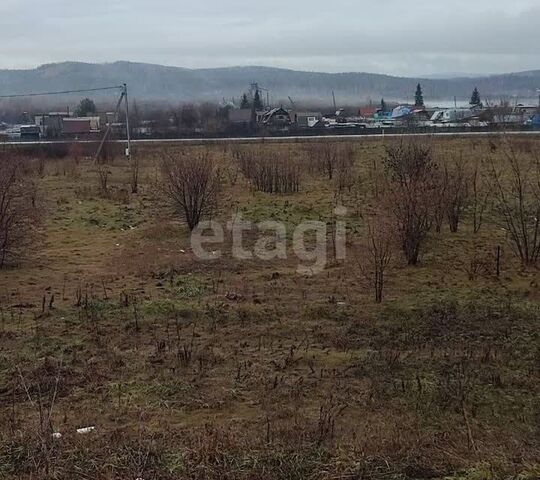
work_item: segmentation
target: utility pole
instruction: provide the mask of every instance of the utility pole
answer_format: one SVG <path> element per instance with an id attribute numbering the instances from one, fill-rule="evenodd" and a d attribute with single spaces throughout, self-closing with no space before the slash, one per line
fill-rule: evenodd
<path id="1" fill-rule="evenodd" d="M 131 162 L 131 137 L 129 119 L 129 109 L 128 92 L 127 85 L 125 82 L 123 85 L 124 90 L 123 91 L 125 99 L 126 124 L 127 136 L 127 144 L 126 155 L 128 158 L 129 162 Z"/>
<path id="2" fill-rule="evenodd" d="M 125 110 L 127 142 L 126 155 L 131 171 L 131 189 L 134 194 L 138 192 L 138 183 L 139 169 L 138 160 L 132 157 L 131 146 L 131 136 L 129 116 L 129 108 L 128 91 L 127 84 L 123 83 L 123 94 L 125 102 Z"/>
<path id="3" fill-rule="evenodd" d="M 336 102 L 335 93 L 332 89 L 332 93 L 333 101 L 334 111 L 338 112 L 337 111 L 337 107 Z"/>

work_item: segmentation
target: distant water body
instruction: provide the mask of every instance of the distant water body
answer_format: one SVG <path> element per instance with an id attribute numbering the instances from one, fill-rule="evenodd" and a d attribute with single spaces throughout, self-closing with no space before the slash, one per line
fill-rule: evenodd
<path id="1" fill-rule="evenodd" d="M 459 108 L 466 108 L 470 106 L 469 101 L 467 100 L 457 100 L 455 103 L 454 100 L 438 100 L 431 102 L 426 100 L 426 105 L 430 108 L 452 108 L 456 106 Z M 531 98 L 517 98 L 511 97 L 503 100 L 508 102 L 510 106 L 520 105 L 519 104 L 527 106 L 539 106 L 539 97 Z M 501 100 L 500 98 L 487 100 L 489 104 L 497 105 L 500 104 Z"/>

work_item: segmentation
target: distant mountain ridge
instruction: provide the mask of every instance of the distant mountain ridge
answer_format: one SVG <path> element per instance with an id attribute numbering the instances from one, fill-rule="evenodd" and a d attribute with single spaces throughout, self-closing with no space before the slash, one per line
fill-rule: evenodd
<path id="1" fill-rule="evenodd" d="M 0 95 L 22 94 L 36 92 L 72 90 L 117 85 L 127 82 L 132 97 L 142 100 L 193 101 L 219 101 L 223 99 L 238 98 L 253 81 L 268 89 L 274 102 L 286 101 L 289 96 L 295 101 L 323 101 L 329 104 L 334 90 L 339 104 L 364 102 L 370 99 L 377 102 L 384 97 L 387 101 L 413 99 L 416 84 L 421 82 L 427 102 L 448 101 L 456 97 L 461 100 L 469 98 L 474 86 L 478 87 L 484 98 L 537 98 L 540 85 L 540 70 L 480 77 L 452 78 L 409 78 L 369 73 L 328 73 L 299 71 L 277 68 L 255 66 L 195 69 L 120 61 L 115 63 L 95 64 L 76 62 L 68 62 L 43 65 L 31 70 L 0 70 Z"/>

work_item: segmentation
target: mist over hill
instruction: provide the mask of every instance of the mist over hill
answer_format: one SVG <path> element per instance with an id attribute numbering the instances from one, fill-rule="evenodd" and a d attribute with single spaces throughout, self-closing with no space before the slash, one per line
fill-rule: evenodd
<path id="1" fill-rule="evenodd" d="M 131 96 L 141 100 L 163 100 L 173 102 L 219 101 L 239 97 L 253 81 L 269 90 L 273 102 L 288 102 L 289 95 L 296 102 L 321 102 L 330 104 L 334 90 L 339 104 L 364 102 L 369 100 L 378 101 L 383 97 L 388 101 L 412 101 L 416 84 L 421 82 L 427 104 L 451 100 L 456 97 L 460 100 L 468 99 L 474 87 L 478 87 L 483 97 L 495 100 L 506 98 L 533 99 L 538 98 L 537 90 L 540 86 L 540 70 L 472 78 L 428 79 L 396 77 L 369 73 L 330 73 L 308 72 L 266 67 L 243 67 L 192 69 L 128 62 L 119 62 L 104 64 L 92 64 L 75 62 L 43 65 L 31 70 L 0 70 L 0 95 L 23 94 L 33 92 L 58 91 L 102 87 L 128 83 Z M 101 94 L 91 94 L 96 98 Z"/>

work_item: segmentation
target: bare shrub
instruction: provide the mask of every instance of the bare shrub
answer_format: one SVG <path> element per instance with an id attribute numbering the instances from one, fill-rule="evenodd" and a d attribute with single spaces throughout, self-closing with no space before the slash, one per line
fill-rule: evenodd
<path id="1" fill-rule="evenodd" d="M 383 300 L 383 294 L 386 281 L 386 275 L 393 259 L 395 247 L 394 242 L 395 234 L 389 221 L 380 214 L 379 214 L 367 220 L 367 229 L 358 260 L 359 269 L 364 278 L 368 281 L 373 289 L 375 302 L 380 304 Z"/>
<path id="2" fill-rule="evenodd" d="M 251 183 L 256 190 L 268 193 L 283 194 L 299 192 L 301 173 L 301 164 L 299 160 L 291 155 L 290 151 L 284 153 L 277 150 L 260 150 L 255 152 L 237 151 L 236 156 L 240 169 L 243 174 Z"/>
<path id="3" fill-rule="evenodd" d="M 108 192 L 108 182 L 111 172 L 108 165 L 103 163 L 97 164 L 97 172 L 100 190 L 101 194 L 106 195 Z"/>
<path id="4" fill-rule="evenodd" d="M 14 389 L 14 393 L 24 392 L 27 399 L 36 418 L 33 432 L 39 441 L 38 455 L 34 462 L 38 464 L 42 463 L 45 474 L 49 476 L 54 451 L 53 436 L 54 431 L 53 420 L 53 413 L 58 394 L 62 387 L 62 379 L 63 367 L 61 362 L 56 362 L 46 359 L 41 367 L 34 371 L 29 378 L 25 377 L 21 369 L 17 366 L 17 372 L 19 379 L 18 385 Z"/>
<path id="5" fill-rule="evenodd" d="M 438 175 L 433 179 L 436 183 L 436 188 L 433 189 L 432 203 L 433 215 L 433 221 L 436 233 L 441 232 L 444 221 L 447 216 L 448 206 L 448 194 L 449 186 L 448 184 L 449 180 L 448 175 Z"/>
<path id="6" fill-rule="evenodd" d="M 490 276 L 492 271 L 493 261 L 490 257 L 483 254 L 476 249 L 475 249 L 469 257 L 466 262 L 463 263 L 463 269 L 467 274 L 468 278 L 472 281 L 475 280 L 479 277 L 486 277 Z"/>
<path id="7" fill-rule="evenodd" d="M 45 175 L 45 157 L 41 156 L 34 161 L 34 167 L 37 175 L 42 179 Z"/>
<path id="8" fill-rule="evenodd" d="M 138 156 L 133 154 L 132 151 L 130 159 L 130 174 L 131 193 L 135 194 L 138 193 L 139 183 L 139 160 Z"/>
<path id="9" fill-rule="evenodd" d="M 362 176 L 357 174 L 358 175 L 351 175 L 350 181 L 350 185 L 347 186 L 348 194 L 348 200 L 349 204 L 354 210 L 356 216 L 361 218 L 362 214 L 362 209 L 366 202 L 367 193 L 366 191 L 367 185 L 366 187 L 367 182 L 365 180 Z M 335 192 L 335 199 L 340 199 L 343 203 L 342 192 Z"/>
<path id="10" fill-rule="evenodd" d="M 492 194 L 492 186 L 486 177 L 482 162 L 476 160 L 471 177 L 470 186 L 470 201 L 473 219 L 473 229 L 474 233 L 478 233 L 483 224 L 484 218 L 484 214 L 490 201 Z"/>
<path id="11" fill-rule="evenodd" d="M 21 259 L 35 239 L 40 216 L 37 206 L 37 185 L 33 179 L 23 174 L 25 161 L 5 156 L 0 159 L 0 269 L 10 262 L 15 262 Z"/>
<path id="12" fill-rule="evenodd" d="M 336 143 L 324 142 L 322 143 L 312 145 L 310 153 L 315 162 L 315 165 L 319 172 L 327 176 L 329 180 L 332 180 L 339 157 L 339 153 Z"/>
<path id="13" fill-rule="evenodd" d="M 407 144 L 403 143 L 388 148 L 385 163 L 387 174 L 387 191 L 386 200 L 394 218 L 402 248 L 409 265 L 417 265 L 419 258 L 420 250 L 433 224 L 433 199 L 438 187 L 439 171 L 438 166 L 434 160 L 430 146 L 412 142 Z"/>
<path id="14" fill-rule="evenodd" d="M 450 168 L 446 167 L 444 173 L 446 189 L 446 211 L 450 232 L 457 233 L 462 214 L 467 204 L 469 196 L 469 184 L 468 175 L 465 162 L 461 154 L 459 158 L 454 160 Z"/>
<path id="15" fill-rule="evenodd" d="M 326 176 L 330 180 L 342 173 L 349 170 L 352 166 L 354 162 L 354 151 L 352 145 L 326 141 L 319 143 L 312 143 L 307 145 L 306 148 L 309 164 L 312 170 Z"/>
<path id="16" fill-rule="evenodd" d="M 335 179 L 336 187 L 339 192 L 343 192 L 345 190 L 351 191 L 352 188 L 355 182 L 355 176 L 353 172 L 354 162 L 354 148 L 350 145 L 347 144 L 340 147 L 338 151 L 338 160 L 335 169 Z"/>
<path id="17" fill-rule="evenodd" d="M 476 364 L 465 359 L 460 359 L 459 361 L 450 363 L 442 372 L 438 380 L 437 390 L 440 398 L 443 399 L 441 403 L 452 406 L 462 414 L 467 437 L 468 447 L 471 451 L 477 449 L 473 435 L 472 424 L 470 417 L 473 409 L 475 394 L 478 388 L 478 372 Z"/>
<path id="18" fill-rule="evenodd" d="M 198 225 L 201 220 L 210 215 L 217 206 L 220 188 L 220 173 L 213 159 L 208 152 L 204 152 L 189 156 L 182 152 L 174 156 L 163 154 L 161 162 L 162 183 L 161 188 L 164 195 L 174 209 L 182 214 L 191 232 Z"/>
<path id="19" fill-rule="evenodd" d="M 509 241 L 515 253 L 524 265 L 535 265 L 540 257 L 540 158 L 531 150 L 530 154 L 520 156 L 508 141 L 504 149 L 505 164 L 503 169 L 496 167 L 493 157 L 489 157 L 489 169 L 495 197 L 495 207 L 507 232 Z"/>

